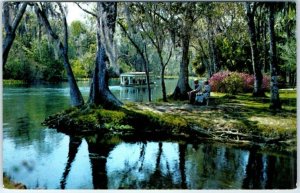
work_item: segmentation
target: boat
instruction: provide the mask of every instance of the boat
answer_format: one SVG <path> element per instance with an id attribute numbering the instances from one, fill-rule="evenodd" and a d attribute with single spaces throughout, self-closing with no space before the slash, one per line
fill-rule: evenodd
<path id="1" fill-rule="evenodd" d="M 140 86 L 147 85 L 147 81 L 146 74 L 145 72 L 128 72 L 126 73 L 122 73 L 120 76 L 120 85 L 123 86 Z M 154 84 L 154 82 L 150 80 L 153 80 L 153 74 L 151 73 L 149 73 L 150 84 Z"/>

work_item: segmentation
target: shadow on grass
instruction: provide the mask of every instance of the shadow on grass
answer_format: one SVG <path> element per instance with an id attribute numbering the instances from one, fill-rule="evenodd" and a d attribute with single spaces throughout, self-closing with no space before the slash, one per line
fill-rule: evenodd
<path id="1" fill-rule="evenodd" d="M 284 98 L 281 100 L 283 109 L 279 110 L 273 110 L 269 109 L 270 99 L 269 97 L 253 97 L 249 94 L 240 94 L 234 96 L 230 95 L 226 95 L 221 97 L 213 97 L 210 104 L 216 108 L 221 109 L 222 118 L 228 120 L 234 120 L 238 122 L 236 125 L 237 127 L 240 126 L 241 130 L 245 130 L 253 134 L 260 134 L 259 130 L 262 130 L 262 125 L 257 121 L 250 119 L 256 117 L 264 118 L 267 122 L 269 118 L 271 121 L 278 118 L 289 118 L 293 119 L 296 118 L 296 98 Z M 266 125 L 264 129 L 267 129 L 268 125 Z"/>

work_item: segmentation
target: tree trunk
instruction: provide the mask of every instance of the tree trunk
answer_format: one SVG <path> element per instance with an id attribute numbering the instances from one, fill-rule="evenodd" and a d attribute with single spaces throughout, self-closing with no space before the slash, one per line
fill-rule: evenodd
<path id="1" fill-rule="evenodd" d="M 83 98 L 79 89 L 75 78 L 71 67 L 67 53 L 62 53 L 64 62 L 63 63 L 67 73 L 68 81 L 70 88 L 71 105 L 76 107 L 81 106 L 85 103 L 84 102 Z M 59 48 L 60 46 L 60 50 L 64 50 L 62 45 L 60 42 Z M 60 52 L 64 52 L 66 51 L 62 51 Z"/>
<path id="2" fill-rule="evenodd" d="M 266 96 L 265 95 L 262 89 L 262 83 L 263 75 L 262 77 L 261 67 L 258 62 L 258 56 L 257 43 L 256 36 L 254 18 L 254 16 L 255 8 L 252 12 L 250 6 L 251 3 L 250 2 L 246 2 L 245 5 L 246 9 L 247 21 L 250 38 L 251 56 L 252 60 L 252 64 L 254 75 L 254 85 L 253 96 L 258 96 L 256 97 L 264 96 Z"/>
<path id="3" fill-rule="evenodd" d="M 146 44 L 144 44 L 144 53 L 146 53 L 142 55 L 142 58 L 144 62 L 143 61 L 144 66 L 144 70 L 146 75 L 147 84 L 148 94 L 148 99 L 150 103 L 152 99 L 151 98 L 151 90 L 150 83 L 149 68 L 149 62 L 147 53 Z"/>
<path id="4" fill-rule="evenodd" d="M 167 98 L 166 89 L 164 77 L 165 71 L 165 66 L 162 66 L 161 73 L 161 83 L 162 89 L 163 101 L 166 102 L 167 102 Z"/>
<path id="5" fill-rule="evenodd" d="M 115 24 L 115 17 L 108 18 L 111 14 L 106 13 L 107 10 L 116 9 L 115 3 L 106 4 L 105 10 L 102 6 L 103 6 L 99 1 L 98 7 L 99 9 L 103 8 L 102 11 L 107 14 L 100 14 L 100 10 L 98 10 L 97 27 L 97 52 L 96 56 L 95 69 L 93 77 L 92 85 L 91 86 L 89 100 L 88 104 L 102 105 L 106 108 L 117 108 L 122 106 L 122 102 L 117 99 L 111 92 L 109 88 L 108 82 L 109 78 L 106 62 L 105 60 L 106 56 L 106 52 L 103 44 L 105 41 L 102 32 L 101 36 L 101 30 L 105 30 L 106 33 L 110 33 L 113 37 L 114 25 L 111 23 Z M 106 23 L 99 20 L 106 20 Z M 105 17 L 107 18 L 100 18 Z"/>
<path id="6" fill-rule="evenodd" d="M 102 105 L 106 108 L 117 108 L 121 106 L 122 106 L 122 102 L 117 99 L 111 92 L 109 88 L 108 81 L 109 77 L 106 65 L 105 58 L 106 55 L 104 47 L 100 45 L 100 47 L 97 52 L 96 59 L 95 69 L 93 77 L 93 80 L 90 91 L 89 104 Z"/>
<path id="7" fill-rule="evenodd" d="M 68 53 L 68 31 L 66 18 L 62 10 L 61 8 L 61 10 L 63 15 L 64 35 L 64 44 L 60 41 L 58 35 L 53 31 L 51 26 L 43 9 L 42 11 L 36 3 L 35 6 L 35 10 L 38 16 L 39 17 L 40 17 L 43 22 L 48 33 L 53 39 L 55 43 L 59 45 L 59 49 L 62 56 L 65 69 L 66 69 L 68 81 L 70 87 L 70 91 L 71 105 L 76 107 L 84 105 L 84 101 L 82 96 L 75 79 L 71 66 L 69 62 Z"/>
<path id="8" fill-rule="evenodd" d="M 159 56 L 161 67 L 161 76 L 160 74 L 162 90 L 163 100 L 165 102 L 167 102 L 167 96 L 165 82 L 165 78 L 164 78 L 166 66 L 167 66 L 171 57 L 172 53 L 172 48 L 169 55 L 169 57 L 166 62 L 167 63 L 164 63 L 162 53 L 162 49 L 158 46 L 156 46 L 157 50 L 157 52 Z"/>
<path id="9" fill-rule="evenodd" d="M 174 99 L 186 100 L 188 97 L 187 92 L 191 90 L 188 80 L 189 72 L 188 74 L 189 56 L 189 50 L 190 34 L 189 29 L 185 28 L 185 30 L 183 30 L 183 36 L 181 37 L 182 47 L 182 60 L 180 64 L 180 70 L 179 79 L 177 83 L 177 85 L 172 95 Z"/>
<path id="10" fill-rule="evenodd" d="M 3 5 L 3 23 L 5 31 L 5 36 L 3 40 L 3 63 L 3 69 L 7 61 L 8 55 L 14 40 L 16 35 L 16 30 L 23 16 L 27 6 L 28 2 L 24 2 L 18 12 L 11 26 L 9 23 L 10 18 L 9 13 L 9 8 L 8 4 L 11 2 L 4 2 Z"/>
<path id="11" fill-rule="evenodd" d="M 276 57 L 276 43 L 274 27 L 274 5 L 272 2 L 269 6 L 269 23 L 270 43 L 270 52 L 269 50 L 270 56 L 270 60 L 271 80 L 270 88 L 271 92 L 271 100 L 270 109 L 281 109 L 281 104 L 279 96 L 279 91 L 277 78 L 278 72 L 278 67 Z"/>
<path id="12" fill-rule="evenodd" d="M 211 61 L 212 67 L 211 65 L 212 73 L 212 74 L 216 73 L 218 71 L 218 67 L 217 50 L 214 38 L 214 35 L 212 29 L 212 20 L 209 15 L 206 19 L 207 19 L 208 27 L 208 36 L 209 46 L 209 50 Z"/>

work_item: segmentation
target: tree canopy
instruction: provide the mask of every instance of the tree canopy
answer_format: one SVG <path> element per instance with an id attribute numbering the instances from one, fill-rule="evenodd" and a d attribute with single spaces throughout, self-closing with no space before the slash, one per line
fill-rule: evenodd
<path id="1" fill-rule="evenodd" d="M 295 86 L 296 82 L 296 4 L 292 2 L 276 2 L 271 12 L 274 18 L 274 34 L 269 33 L 270 25 L 269 26 L 270 14 L 269 3 L 255 2 L 118 2 L 116 11 L 114 27 L 104 28 L 108 21 L 112 21 L 112 14 L 101 12 L 105 16 L 98 19 L 101 27 L 97 27 L 97 20 L 94 16 L 97 12 L 97 2 L 77 3 L 85 11 L 87 20 L 75 21 L 66 24 L 68 28 L 67 35 L 68 48 L 67 52 L 72 70 L 76 79 L 93 77 L 95 61 L 97 54 L 97 32 L 102 38 L 102 44 L 106 50 L 105 55 L 105 61 L 109 77 L 117 77 L 121 72 L 136 71 L 154 72 L 154 74 L 160 74 L 161 82 L 163 88 L 165 76 L 178 76 L 178 82 L 173 94 L 176 99 L 185 99 L 186 92 L 190 90 L 188 79 L 191 75 L 209 79 L 214 73 L 227 70 L 254 74 L 254 93 L 258 92 L 262 84 L 262 75 L 272 75 L 270 60 L 276 61 L 278 81 L 281 85 Z M 57 44 L 52 41 L 53 37 L 48 36 L 50 32 L 43 23 L 42 17 L 36 17 L 36 12 L 33 3 L 5 2 L 3 12 L 4 25 L 3 60 L 3 79 L 16 79 L 28 82 L 45 81 L 61 81 L 67 78 L 67 74 L 64 70 L 64 63 Z M 64 36 L 64 20 L 60 19 L 64 16 L 57 3 L 51 2 L 40 3 L 40 5 L 48 19 L 53 31 L 60 37 Z M 277 49 L 273 56 L 269 55 L 271 49 Z M 273 48 L 269 46 L 271 41 L 276 41 Z M 163 98 L 165 102 L 167 93 L 163 92 Z M 67 8 L 70 2 L 62 4 Z"/>

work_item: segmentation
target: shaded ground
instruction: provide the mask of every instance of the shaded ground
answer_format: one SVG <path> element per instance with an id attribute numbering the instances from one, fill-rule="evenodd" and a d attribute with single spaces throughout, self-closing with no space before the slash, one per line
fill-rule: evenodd
<path id="1" fill-rule="evenodd" d="M 204 133 L 215 140 L 226 142 L 231 142 L 243 144 L 251 144 L 255 143 L 261 145 L 266 145 L 277 149 L 278 150 L 296 150 L 296 96 L 295 91 L 283 90 L 281 92 L 281 98 L 283 106 L 283 109 L 278 111 L 273 111 L 269 110 L 269 98 L 253 98 L 250 94 L 238 95 L 234 97 L 226 96 L 214 92 L 208 106 L 201 106 L 189 104 L 187 101 L 180 102 L 160 103 L 138 103 L 134 105 L 134 108 L 144 111 L 151 111 L 162 115 L 169 114 L 179 116 L 187 120 L 189 123 L 192 129 L 200 133 Z"/>

